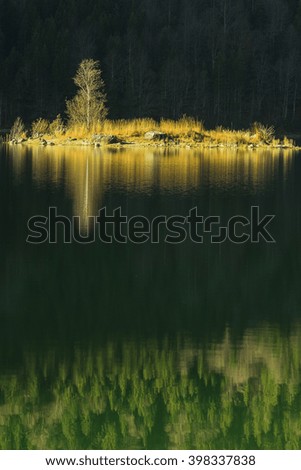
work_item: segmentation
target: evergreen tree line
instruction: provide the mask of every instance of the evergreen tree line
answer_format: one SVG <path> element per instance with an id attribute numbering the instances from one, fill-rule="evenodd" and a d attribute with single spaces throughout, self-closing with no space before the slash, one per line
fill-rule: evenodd
<path id="1" fill-rule="evenodd" d="M 100 61 L 107 92 L 110 118 L 155 117 L 178 118 L 185 114 L 204 120 L 206 125 L 246 126 L 257 120 L 284 128 L 298 128 L 301 112 L 301 69 L 300 60 L 301 38 L 301 0 L 165 0 L 52 0 L 0 0 L 0 127 L 9 126 L 18 114 L 28 122 L 40 116 L 50 119 L 65 111 L 65 101 L 74 95 L 75 89 L 71 79 L 82 59 L 91 58 Z"/>

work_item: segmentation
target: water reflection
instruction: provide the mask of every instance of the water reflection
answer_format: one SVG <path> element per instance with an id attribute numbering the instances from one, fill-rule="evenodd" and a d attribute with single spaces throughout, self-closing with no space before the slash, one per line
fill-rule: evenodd
<path id="1" fill-rule="evenodd" d="M 222 340 L 214 343 L 203 342 L 181 335 L 159 341 L 155 338 L 140 341 L 136 338 L 101 340 L 96 344 L 78 345 L 71 350 L 66 348 L 44 349 L 38 355 L 29 349 L 25 351 L 16 371 L 0 376 L 0 448 L 75 449 L 85 448 L 100 449 L 133 448 L 218 449 L 274 448 L 299 449 L 301 444 L 300 418 L 301 412 L 301 325 L 297 324 L 285 335 L 277 326 L 263 325 L 255 329 L 248 329 L 240 339 L 233 340 L 231 330 L 227 329 Z"/>
<path id="2" fill-rule="evenodd" d="M 0 150 L 1 249 L 0 320 L 0 448 L 230 448 L 301 448 L 300 418 L 301 414 L 300 373 L 301 369 L 300 278 L 301 267 L 300 242 L 301 154 L 289 152 L 212 150 L 207 152 L 124 149 L 115 151 L 86 148 L 31 148 L 15 146 Z M 49 206 L 57 206 L 60 213 L 81 215 L 84 221 L 104 205 L 110 210 L 121 206 L 127 214 L 185 214 L 196 205 L 204 215 L 249 214 L 250 205 L 259 205 L 263 213 L 275 213 L 277 217 L 272 231 L 278 243 L 274 245 L 257 244 L 212 246 L 187 243 L 180 245 L 107 245 L 96 243 L 88 246 L 70 245 L 27 245 L 26 241 L 26 222 L 33 214 L 47 214 Z"/>
<path id="3" fill-rule="evenodd" d="M 189 194 L 202 188 L 214 188 L 225 192 L 235 188 L 250 194 L 267 189 L 267 184 L 280 176 L 285 183 L 293 151 L 269 150 L 214 149 L 201 151 L 181 149 L 176 150 L 142 149 L 101 150 L 82 147 L 42 147 L 24 148 L 12 147 L 11 154 L 14 176 L 17 181 L 22 180 L 26 166 L 30 166 L 33 183 L 45 188 L 50 184 L 54 187 L 65 186 L 68 197 L 73 201 L 73 213 L 81 216 L 86 222 L 89 215 L 96 215 L 103 202 L 104 194 L 112 189 L 152 196 L 155 191 L 177 195 Z"/>

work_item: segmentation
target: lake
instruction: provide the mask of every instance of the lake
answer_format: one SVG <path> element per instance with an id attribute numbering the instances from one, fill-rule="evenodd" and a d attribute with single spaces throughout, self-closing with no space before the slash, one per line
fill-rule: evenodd
<path id="1" fill-rule="evenodd" d="M 209 150 L 144 148 L 105 149 L 85 147 L 46 147 L 0 146 L 1 235 L 0 342 L 0 449 L 301 449 L 301 288 L 301 211 L 301 154 L 293 151 L 213 149 Z M 270 227 L 277 243 L 198 243 L 187 240 L 181 244 L 117 243 L 64 244 L 60 236 L 56 244 L 29 244 L 27 222 L 33 215 L 47 215 L 50 205 L 66 216 L 78 215 L 87 229 L 90 217 L 104 206 L 110 212 L 119 207 L 127 216 L 140 215 L 151 218 L 161 214 L 185 216 L 195 206 L 203 216 L 220 216 L 224 221 L 237 214 L 247 216 L 252 206 L 259 206 L 261 213 L 276 215 Z"/>

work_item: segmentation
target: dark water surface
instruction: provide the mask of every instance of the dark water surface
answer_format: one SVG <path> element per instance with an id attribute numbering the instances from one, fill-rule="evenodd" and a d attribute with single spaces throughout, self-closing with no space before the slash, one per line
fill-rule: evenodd
<path id="1" fill-rule="evenodd" d="M 87 148 L 26 148 L 0 147 L 1 234 L 0 349 L 0 449 L 216 449 L 301 449 L 301 211 L 301 154 L 288 152 L 210 150 L 206 152 L 187 150 L 173 152 L 145 149 L 104 151 Z M 120 206 L 127 215 L 185 215 L 196 205 L 202 215 L 219 215 L 226 219 L 235 214 L 249 215 L 251 205 L 258 205 L 263 214 L 276 214 L 271 230 L 278 243 L 198 245 L 188 241 L 182 244 L 108 245 L 98 242 L 89 245 L 55 244 L 30 245 L 26 243 L 27 219 L 36 214 L 47 215 L 49 206 L 56 206 L 62 215 L 80 215 L 84 222 L 105 205 L 109 212 Z"/>

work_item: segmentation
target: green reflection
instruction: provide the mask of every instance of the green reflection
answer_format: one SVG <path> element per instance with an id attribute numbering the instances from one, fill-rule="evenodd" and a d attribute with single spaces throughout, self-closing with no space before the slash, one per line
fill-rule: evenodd
<path id="1" fill-rule="evenodd" d="M 259 328 L 247 330 L 241 339 L 231 339 L 231 331 L 226 330 L 222 341 L 205 344 L 183 337 L 137 341 L 116 339 L 103 341 L 99 345 L 79 346 L 64 351 L 52 350 L 24 353 L 22 365 L 13 373 L 0 376 L 0 449 L 114 449 L 121 448 L 246 449 L 299 449 L 301 442 L 301 326 L 296 324 L 290 333 L 282 334 L 279 328 L 263 325 Z"/>

